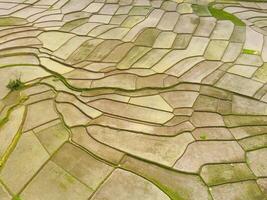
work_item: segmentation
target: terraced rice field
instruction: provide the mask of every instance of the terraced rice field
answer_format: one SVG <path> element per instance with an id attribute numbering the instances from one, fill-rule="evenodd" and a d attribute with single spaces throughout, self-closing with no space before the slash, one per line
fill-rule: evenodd
<path id="1" fill-rule="evenodd" d="M 0 0 L 0 200 L 266 200 L 267 192 L 267 9 L 267 2 L 262 1 L 166 0 Z"/>

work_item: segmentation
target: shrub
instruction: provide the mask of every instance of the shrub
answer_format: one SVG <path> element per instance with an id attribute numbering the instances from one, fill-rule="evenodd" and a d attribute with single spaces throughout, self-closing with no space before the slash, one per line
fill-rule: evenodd
<path id="1" fill-rule="evenodd" d="M 12 91 L 17 90 L 18 90 L 24 87 L 24 83 L 19 79 L 14 79 L 16 80 L 10 80 L 7 86 L 6 87 Z"/>

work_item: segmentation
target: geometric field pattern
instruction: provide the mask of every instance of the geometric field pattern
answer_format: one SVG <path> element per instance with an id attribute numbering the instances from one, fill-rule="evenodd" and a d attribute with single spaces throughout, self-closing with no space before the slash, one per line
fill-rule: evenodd
<path id="1" fill-rule="evenodd" d="M 267 200 L 267 3 L 259 1 L 165 0 L 0 0 L 0 200 L 197 200 Z M 13 81 L 18 81 L 18 87 L 9 86 Z"/>

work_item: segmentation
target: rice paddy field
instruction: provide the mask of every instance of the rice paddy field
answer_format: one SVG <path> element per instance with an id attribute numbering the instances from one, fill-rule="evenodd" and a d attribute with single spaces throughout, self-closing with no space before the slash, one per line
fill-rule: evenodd
<path id="1" fill-rule="evenodd" d="M 0 200 L 267 200 L 267 1 L 193 0 L 0 0 Z"/>

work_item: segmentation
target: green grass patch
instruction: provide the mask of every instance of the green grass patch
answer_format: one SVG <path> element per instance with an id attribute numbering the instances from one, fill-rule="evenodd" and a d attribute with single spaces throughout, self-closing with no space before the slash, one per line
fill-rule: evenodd
<path id="1" fill-rule="evenodd" d="M 15 17 L 2 17 L 4 18 L 0 18 L 0 26 L 6 26 L 19 25 L 26 24 L 27 22 L 26 20 L 21 18 Z"/>
<path id="2" fill-rule="evenodd" d="M 229 20 L 233 22 L 236 26 L 245 26 L 245 23 L 243 22 L 238 18 L 232 14 L 229 13 L 224 11 L 225 10 L 218 9 L 213 7 L 213 5 L 209 5 L 208 7 L 210 12 L 213 17 L 214 17 L 218 20 Z"/>
<path id="3" fill-rule="evenodd" d="M 13 197 L 12 200 L 23 200 L 18 196 L 17 195 Z"/>
<path id="4" fill-rule="evenodd" d="M 19 79 L 14 79 L 16 80 L 10 80 L 7 86 L 6 87 L 12 91 L 20 90 L 20 89 L 24 87 L 24 83 Z"/>
<path id="5" fill-rule="evenodd" d="M 257 55 L 258 53 L 258 51 L 249 49 L 243 49 L 242 52 L 244 54 L 248 54 Z"/>

